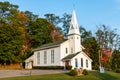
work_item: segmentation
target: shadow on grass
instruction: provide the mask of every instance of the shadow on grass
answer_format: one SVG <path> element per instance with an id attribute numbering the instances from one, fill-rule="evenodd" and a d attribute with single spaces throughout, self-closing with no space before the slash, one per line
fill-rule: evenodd
<path id="1" fill-rule="evenodd" d="M 92 72 L 90 73 L 102 80 L 120 80 L 120 78 L 116 77 L 111 74 L 111 75 L 107 73 L 99 73 L 99 71 L 94 71 L 96 72 Z"/>

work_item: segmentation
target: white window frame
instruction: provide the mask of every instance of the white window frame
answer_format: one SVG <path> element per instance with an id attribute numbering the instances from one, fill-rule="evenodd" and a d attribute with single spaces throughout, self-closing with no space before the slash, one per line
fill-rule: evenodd
<path id="1" fill-rule="evenodd" d="M 84 58 L 79 59 L 81 60 L 81 67 L 83 67 L 84 66 L 83 59 Z"/>
<path id="2" fill-rule="evenodd" d="M 37 63 L 39 66 L 40 62 L 40 52 L 38 52 L 37 55 Z"/>
<path id="3" fill-rule="evenodd" d="M 54 50 L 51 50 L 51 64 L 54 64 Z"/>
<path id="4" fill-rule="evenodd" d="M 78 60 L 79 59 L 75 58 L 75 66 L 77 69 L 78 65 Z"/>
<path id="5" fill-rule="evenodd" d="M 44 64 L 47 64 L 47 51 L 44 51 Z"/>
<path id="6" fill-rule="evenodd" d="M 88 68 L 88 60 L 86 58 L 86 68 Z"/>

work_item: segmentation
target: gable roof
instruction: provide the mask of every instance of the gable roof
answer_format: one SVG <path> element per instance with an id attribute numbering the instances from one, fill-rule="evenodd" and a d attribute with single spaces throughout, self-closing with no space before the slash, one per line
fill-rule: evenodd
<path id="1" fill-rule="evenodd" d="M 63 58 L 62 61 L 69 60 L 76 56 L 76 55 L 80 53 L 81 52 L 78 52 L 74 54 L 71 54 Z"/>
<path id="2" fill-rule="evenodd" d="M 68 40 L 69 39 L 63 39 L 65 40 L 61 40 L 53 43 L 45 44 L 33 50 L 34 51 L 42 50 L 52 48 L 60 46 L 60 44 Z"/>
<path id="3" fill-rule="evenodd" d="M 81 53 L 85 56 L 92 62 L 94 61 L 86 55 L 83 51 L 81 51 L 74 54 L 71 54 L 63 58 L 62 61 L 69 60 L 70 60 L 74 57 L 80 53 Z"/>

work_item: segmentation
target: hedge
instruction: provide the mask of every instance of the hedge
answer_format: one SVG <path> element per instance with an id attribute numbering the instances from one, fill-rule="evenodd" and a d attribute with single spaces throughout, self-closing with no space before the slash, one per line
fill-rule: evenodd
<path id="1" fill-rule="evenodd" d="M 37 69 L 48 70 L 63 70 L 64 68 L 64 66 L 34 66 L 33 69 Z"/>

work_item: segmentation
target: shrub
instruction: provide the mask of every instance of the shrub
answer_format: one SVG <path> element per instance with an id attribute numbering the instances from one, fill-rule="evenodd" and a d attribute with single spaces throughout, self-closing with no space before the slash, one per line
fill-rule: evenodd
<path id="1" fill-rule="evenodd" d="M 88 75 L 88 70 L 84 69 L 82 74 L 87 75 Z"/>
<path id="2" fill-rule="evenodd" d="M 69 73 L 69 75 L 74 76 L 78 75 L 77 74 L 77 71 L 75 70 L 71 70 Z"/>
<path id="3" fill-rule="evenodd" d="M 67 71 L 68 70 L 71 70 L 72 68 L 72 66 L 66 66 Z"/>
<path id="4" fill-rule="evenodd" d="M 120 69 L 116 69 L 116 73 L 120 73 Z"/>
<path id="5" fill-rule="evenodd" d="M 34 66 L 33 69 L 37 69 L 48 70 L 63 70 L 64 68 L 64 66 Z"/>

